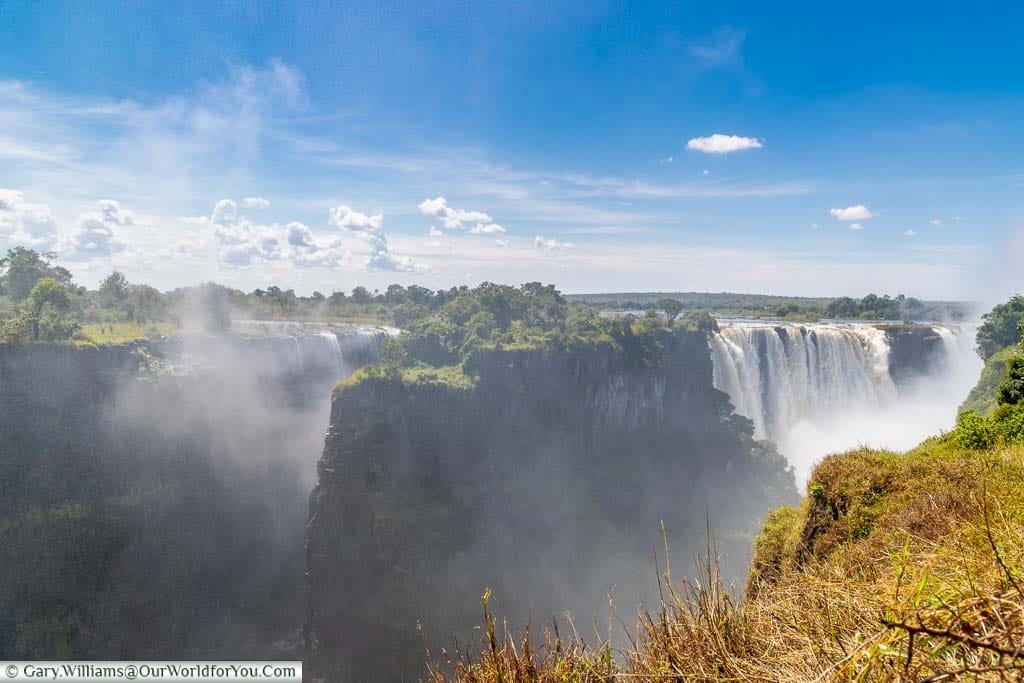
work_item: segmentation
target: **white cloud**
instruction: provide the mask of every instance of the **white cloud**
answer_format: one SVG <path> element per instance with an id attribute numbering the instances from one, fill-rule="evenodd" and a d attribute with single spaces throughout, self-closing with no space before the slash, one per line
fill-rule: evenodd
<path id="1" fill-rule="evenodd" d="M 908 229 L 903 232 L 904 236 L 906 236 L 910 237 L 916 235 L 916 232 L 912 229 Z"/>
<path id="2" fill-rule="evenodd" d="M 435 237 L 443 236 L 443 232 L 434 226 L 430 226 L 428 232 L 428 236 Z"/>
<path id="3" fill-rule="evenodd" d="M 383 214 L 368 215 L 358 212 L 345 205 L 340 205 L 330 209 L 330 217 L 329 222 L 339 228 L 354 231 L 377 231 L 381 229 L 383 225 Z"/>
<path id="4" fill-rule="evenodd" d="M 127 249 L 128 245 L 115 234 L 117 228 L 134 226 L 135 222 L 133 214 L 122 208 L 118 202 L 113 200 L 101 200 L 97 203 L 99 211 L 86 211 L 80 215 L 76 232 L 60 248 L 63 257 L 72 260 L 88 260 L 94 258 L 105 258 Z"/>
<path id="5" fill-rule="evenodd" d="M 936 218 L 931 220 L 930 219 L 929 223 L 934 226 L 939 227 L 943 226 L 944 224 L 940 219 Z"/>
<path id="6" fill-rule="evenodd" d="M 659 163 L 662 164 L 670 164 L 674 162 L 674 158 L 673 156 L 669 156 L 664 158 L 659 159 Z"/>
<path id="7" fill-rule="evenodd" d="M 962 217 L 958 215 L 953 217 L 956 222 L 963 222 L 965 219 Z"/>
<path id="8" fill-rule="evenodd" d="M 852 223 L 849 227 L 850 230 L 855 231 L 859 231 L 863 230 L 863 226 L 861 224 L 857 223 Z"/>
<path id="9" fill-rule="evenodd" d="M 261 197 L 247 197 L 243 199 L 243 203 L 246 208 L 264 209 L 270 206 L 269 200 Z"/>
<path id="10" fill-rule="evenodd" d="M 47 205 L 26 202 L 22 192 L 0 188 L 0 238 L 5 237 L 8 243 L 13 246 L 17 245 L 41 249 L 50 249 L 57 240 L 57 225 L 52 213 Z"/>
<path id="11" fill-rule="evenodd" d="M 479 223 L 469 231 L 472 234 L 498 234 L 505 233 L 508 231 L 502 226 L 495 223 Z"/>
<path id="12" fill-rule="evenodd" d="M 418 205 L 419 210 L 424 215 L 440 219 L 447 230 L 463 229 L 466 223 L 489 224 L 493 223 L 491 216 L 483 212 L 453 208 L 447 205 L 447 201 L 442 195 L 432 199 L 426 199 Z"/>
<path id="13" fill-rule="evenodd" d="M 341 239 L 334 236 L 322 239 L 315 236 L 310 228 L 302 223 L 293 221 L 285 227 L 285 237 L 290 249 L 289 257 L 295 265 L 301 267 L 336 267 L 349 254 L 343 247 Z"/>
<path id="14" fill-rule="evenodd" d="M 204 250 L 206 244 L 212 237 L 217 243 L 219 260 L 226 265 L 233 267 L 242 267 L 286 258 L 290 255 L 281 243 L 283 237 L 282 230 L 276 225 L 269 226 L 251 222 L 240 212 L 238 204 L 230 199 L 222 199 L 215 204 L 209 217 L 187 217 L 179 219 L 189 224 L 210 226 L 206 234 L 192 232 L 176 244 L 176 250 L 180 255 L 199 254 Z"/>
<path id="15" fill-rule="evenodd" d="M 811 228 L 813 229 L 817 229 L 820 227 L 818 223 L 811 223 Z"/>
<path id="16" fill-rule="evenodd" d="M 844 221 L 866 220 L 877 216 L 873 213 L 862 204 L 858 204 L 850 207 L 840 209 L 836 208 L 830 209 L 830 214 L 839 220 Z"/>
<path id="17" fill-rule="evenodd" d="M 757 149 L 763 146 L 762 142 L 756 138 L 721 134 L 717 133 L 706 137 L 696 137 L 689 140 L 686 145 L 687 149 L 713 154 L 724 154 L 747 149 Z"/>
<path id="18" fill-rule="evenodd" d="M 371 271 L 412 272 L 426 272 L 428 268 L 408 257 L 401 257 L 391 252 L 388 242 L 382 231 L 384 218 L 382 214 L 369 215 L 361 213 L 344 204 L 329 210 L 329 223 L 350 233 L 370 246 L 370 253 L 363 263 L 365 269 Z"/>
<path id="19" fill-rule="evenodd" d="M 706 176 L 711 174 L 709 169 L 705 169 L 702 171 L 702 175 Z"/>
<path id="20" fill-rule="evenodd" d="M 534 245 L 538 248 L 542 250 L 548 255 L 558 255 L 562 254 L 567 250 L 573 248 L 572 244 L 559 241 L 557 238 L 545 238 L 539 235 L 534 238 Z"/>
<path id="21" fill-rule="evenodd" d="M 508 247 L 512 244 L 510 240 L 500 239 L 495 239 L 495 243 L 497 247 L 504 248 Z"/>

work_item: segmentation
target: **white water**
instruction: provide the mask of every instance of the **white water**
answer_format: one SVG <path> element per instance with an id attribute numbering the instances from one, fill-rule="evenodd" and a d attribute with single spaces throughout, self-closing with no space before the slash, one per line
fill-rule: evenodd
<path id="1" fill-rule="evenodd" d="M 954 426 L 957 409 L 978 377 L 982 364 L 973 351 L 974 326 L 933 326 L 942 344 L 931 371 L 898 387 L 889 373 L 889 342 L 884 330 L 869 324 L 769 324 L 754 322 L 725 322 L 711 340 L 715 387 L 727 393 L 738 413 L 753 420 L 756 438 L 773 439 L 794 468 L 799 483 L 805 482 L 814 463 L 826 454 L 861 446 L 902 450 L 912 447 L 925 438 Z"/>

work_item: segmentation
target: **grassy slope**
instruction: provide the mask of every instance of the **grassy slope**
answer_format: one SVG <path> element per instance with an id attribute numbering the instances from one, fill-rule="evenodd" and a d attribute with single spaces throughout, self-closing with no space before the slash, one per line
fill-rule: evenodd
<path id="1" fill-rule="evenodd" d="M 1024 598 L 1020 590 L 1024 568 L 1024 447 L 1001 447 L 986 451 L 959 451 L 934 439 L 905 454 L 859 450 L 829 457 L 816 467 L 802 505 L 773 512 L 758 539 L 745 602 L 737 606 L 717 579 L 713 561 L 699 567 L 698 580 L 667 590 L 659 609 L 641 613 L 636 632 L 622 644 L 586 647 L 576 638 L 558 641 L 550 631 L 538 647 L 487 628 L 472 660 L 456 657 L 435 665 L 433 681 L 763 680 L 767 681 L 858 680 L 953 680 L 943 674 L 974 668 L 981 680 L 1017 680 L 1024 672 L 988 668 L 1024 666 L 1024 659 L 998 655 L 1024 646 Z M 915 633 L 909 662 L 910 632 Z"/>

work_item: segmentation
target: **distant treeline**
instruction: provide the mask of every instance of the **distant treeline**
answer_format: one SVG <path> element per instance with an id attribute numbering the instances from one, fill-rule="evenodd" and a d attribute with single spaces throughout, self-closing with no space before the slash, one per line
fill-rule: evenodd
<path id="1" fill-rule="evenodd" d="M 314 292 L 304 297 L 274 284 L 248 292 L 210 282 L 163 292 L 149 285 L 130 282 L 121 272 L 113 271 L 94 291 L 75 284 L 71 271 L 54 263 L 55 255 L 15 246 L 0 261 L 0 344 L 66 341 L 102 343 L 174 333 L 186 327 L 215 331 L 229 328 L 233 319 L 342 321 L 386 324 L 407 327 L 434 314 L 456 300 L 468 301 L 470 291 L 513 305 L 515 289 L 487 282 L 472 291 L 467 285 L 435 290 L 423 286 L 391 284 L 382 291 L 357 286 L 349 291 Z M 922 301 L 912 297 L 869 294 L 862 298 L 810 298 L 752 294 L 692 293 L 637 293 L 572 295 L 565 298 L 573 306 L 623 310 L 664 311 L 672 321 L 683 311 L 708 311 L 712 314 L 780 318 L 796 321 L 812 321 L 824 318 L 892 320 L 958 320 L 965 317 L 969 307 L 963 303 Z M 528 283 L 529 291 L 539 291 L 540 283 Z"/>
<path id="2" fill-rule="evenodd" d="M 677 301 L 684 310 L 706 310 L 716 314 L 755 317 L 775 317 L 802 321 L 824 319 L 919 320 L 962 320 L 967 314 L 971 305 L 962 302 L 924 301 L 901 294 L 896 296 L 870 294 L 860 299 L 848 297 L 830 298 L 797 297 L 723 292 L 716 293 L 688 292 L 615 293 L 567 295 L 568 300 L 622 310 L 638 310 L 661 309 L 666 301 Z"/>

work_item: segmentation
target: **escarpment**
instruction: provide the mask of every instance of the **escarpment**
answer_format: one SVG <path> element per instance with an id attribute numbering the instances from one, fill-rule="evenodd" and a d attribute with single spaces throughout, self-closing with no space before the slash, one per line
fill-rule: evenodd
<path id="1" fill-rule="evenodd" d="M 322 451 L 331 388 L 350 368 L 377 358 L 380 340 L 371 332 L 359 335 L 268 337 L 251 338 L 235 335 L 172 339 L 112 346 L 32 345 L 0 348 L 0 629 L 0 659 L 136 659 L 300 656 L 303 613 L 304 529 L 316 458 Z"/>
<path id="2" fill-rule="evenodd" d="M 659 351 L 644 355 L 598 340 L 567 348 L 478 350 L 466 361 L 464 378 L 438 373 L 365 372 L 337 390 L 307 529 L 307 663 L 316 681 L 414 679 L 424 656 L 416 624 L 421 624 L 433 650 L 469 641 L 480 610 L 476 597 L 490 586 L 498 610 L 519 624 L 529 620 L 536 626 L 569 609 L 584 625 L 611 594 L 623 619 L 631 618 L 640 596 L 657 597 L 654 548 L 662 548 L 662 520 L 672 549 L 684 558 L 705 542 L 708 522 L 721 544 L 725 561 L 737 576 L 744 570 L 753 534 L 767 509 L 795 499 L 795 486 L 783 459 L 769 446 L 753 441 L 750 421 L 734 415 L 725 394 L 714 389 L 706 332 L 677 330 L 654 332 L 649 340 Z"/>

